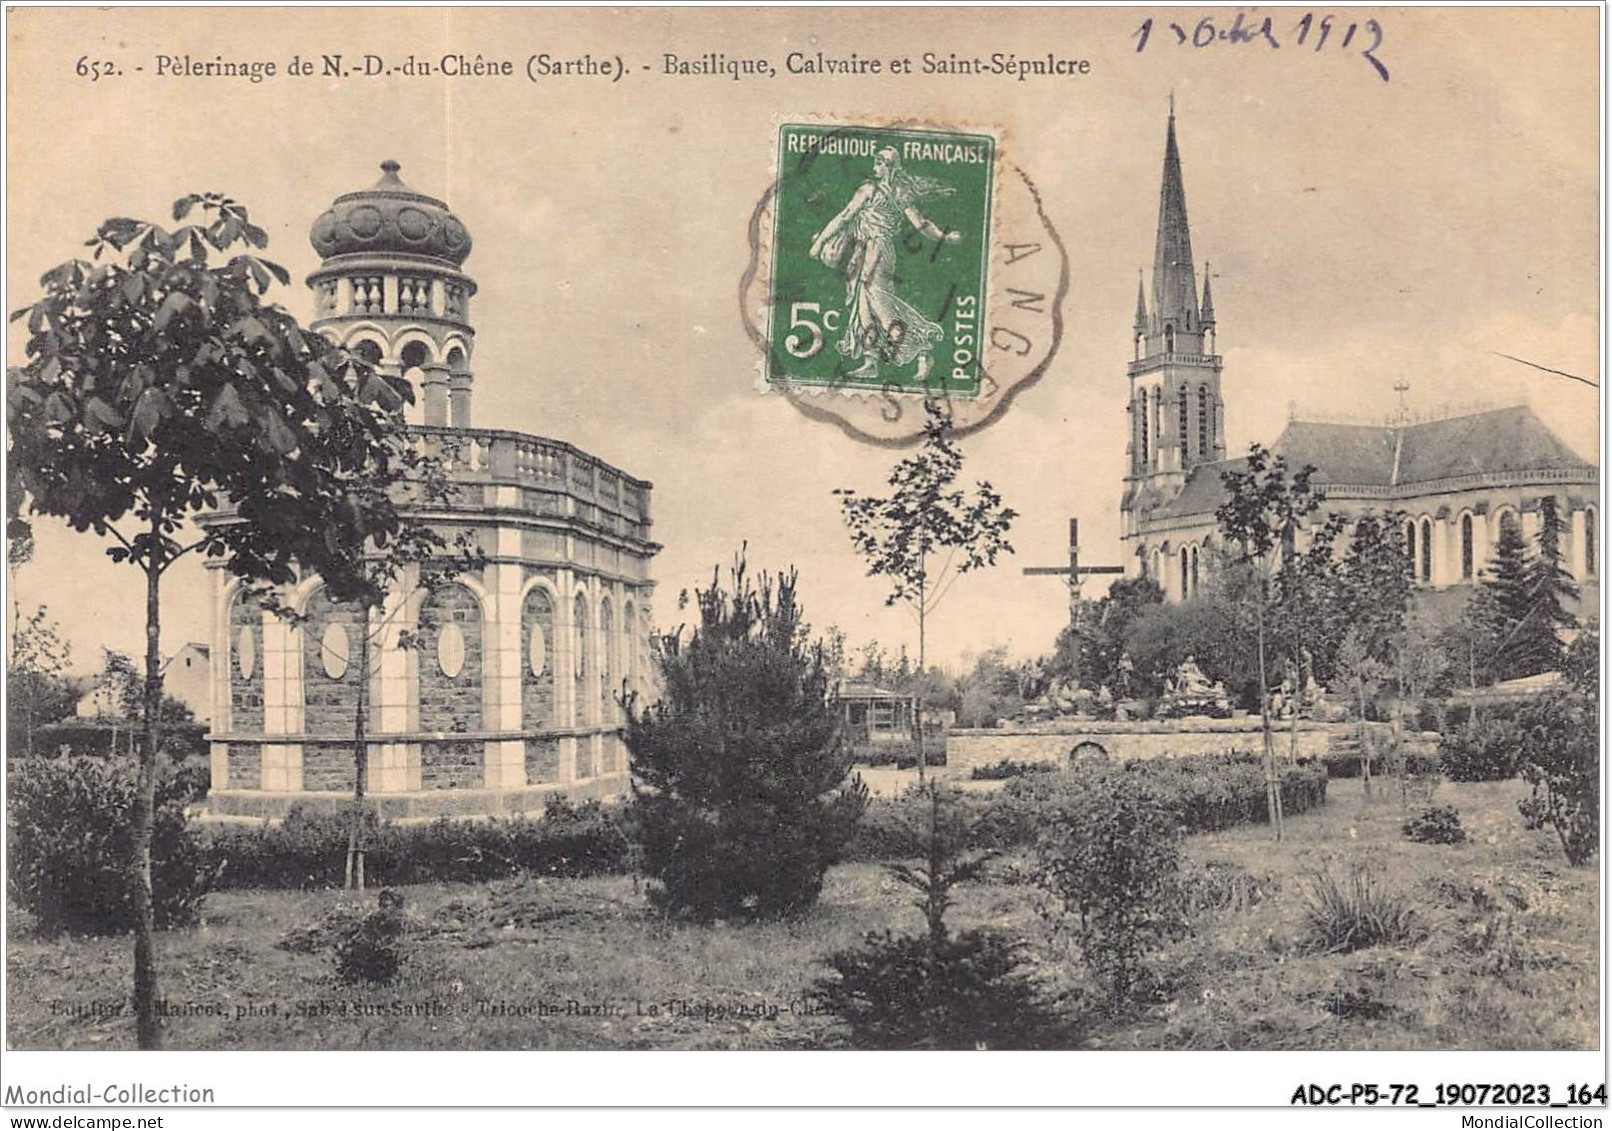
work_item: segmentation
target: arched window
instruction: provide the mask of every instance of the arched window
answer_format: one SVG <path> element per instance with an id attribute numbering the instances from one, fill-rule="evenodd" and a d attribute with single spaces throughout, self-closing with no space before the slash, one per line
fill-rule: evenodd
<path id="1" fill-rule="evenodd" d="M 382 359 L 382 351 L 380 346 L 372 340 L 367 339 L 359 342 L 352 350 L 353 353 L 372 366 L 380 363 Z"/>
<path id="2" fill-rule="evenodd" d="M 1586 577 L 1595 577 L 1598 571 L 1597 550 L 1596 512 L 1594 508 L 1585 508 L 1585 527 L 1584 568 Z"/>
<path id="3" fill-rule="evenodd" d="M 1474 573 L 1474 537 L 1473 520 L 1471 514 L 1463 514 L 1461 521 L 1461 575 L 1463 580 L 1470 580 Z"/>
<path id="4" fill-rule="evenodd" d="M 1189 596 L 1189 555 L 1187 547 L 1183 547 L 1180 551 L 1180 592 L 1183 599 Z"/>
<path id="5" fill-rule="evenodd" d="M 1173 353 L 1175 348 L 1175 334 L 1173 325 L 1167 325 L 1165 329 L 1165 353 Z"/>
<path id="6" fill-rule="evenodd" d="M 1206 385 L 1202 384 L 1198 387 L 1198 411 L 1197 415 L 1198 437 L 1198 454 L 1200 458 L 1207 458 L 1211 450 L 1211 441 L 1208 426 L 1208 390 Z"/>
<path id="7" fill-rule="evenodd" d="M 1403 539 L 1408 571 L 1414 581 L 1418 574 L 1416 561 L 1417 557 L 1417 548 L 1416 525 L 1414 520 L 1407 520 L 1403 529 Z"/>
<path id="8" fill-rule="evenodd" d="M 575 705 L 576 714 L 575 725 L 585 725 L 590 717 L 589 705 L 593 698 L 587 692 L 587 674 L 591 665 L 590 661 L 588 639 L 589 620 L 587 603 L 584 596 L 578 593 L 573 603 L 572 630 L 572 648 L 574 665 Z"/>
<path id="9" fill-rule="evenodd" d="M 1139 420 L 1140 438 L 1140 464 L 1144 469 L 1149 463 L 1149 443 L 1148 404 L 1147 391 L 1143 388 L 1137 411 Z"/>
<path id="10" fill-rule="evenodd" d="M 1432 560 L 1433 556 L 1432 537 L 1432 522 L 1425 517 L 1421 523 L 1421 534 L 1419 572 L 1420 580 L 1425 583 L 1430 583 L 1432 579 Z"/>
<path id="11" fill-rule="evenodd" d="M 1152 390 L 1152 429 L 1156 447 L 1162 447 L 1162 435 L 1164 424 L 1162 417 L 1162 387 L 1157 387 Z"/>
<path id="12" fill-rule="evenodd" d="M 1184 467 L 1189 457 L 1189 400 L 1188 387 L 1183 383 L 1178 390 L 1178 443 L 1181 462 Z"/>
<path id="13" fill-rule="evenodd" d="M 613 675 L 612 666 L 614 624 L 610 602 L 607 597 L 600 603 L 600 630 L 601 642 L 598 664 L 600 687 L 601 721 L 614 721 L 615 707 L 612 684 Z"/>
<path id="14" fill-rule="evenodd" d="M 1200 578 L 1199 559 L 1199 549 L 1195 546 L 1191 548 L 1191 588 L 1194 595 L 1198 591 Z"/>

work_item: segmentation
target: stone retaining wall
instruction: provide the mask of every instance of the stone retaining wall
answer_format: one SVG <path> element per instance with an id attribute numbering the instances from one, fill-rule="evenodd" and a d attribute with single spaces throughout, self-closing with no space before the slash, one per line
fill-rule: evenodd
<path id="1" fill-rule="evenodd" d="M 1006 761 L 1067 764 L 1078 747 L 1082 756 L 1105 756 L 1118 761 L 1234 752 L 1257 753 L 1262 749 L 1261 731 L 1257 720 L 1251 726 L 1248 720 L 1200 720 L 1188 725 L 1165 723 L 1092 723 L 1082 726 L 1063 723 L 988 729 L 952 729 L 947 736 L 947 766 L 952 774 L 965 778 L 976 768 Z M 1353 732 L 1353 724 L 1301 723 L 1298 732 L 1298 757 L 1320 757 L 1326 753 L 1332 735 Z M 1279 753 L 1289 749 L 1290 736 L 1286 727 L 1274 732 Z"/>

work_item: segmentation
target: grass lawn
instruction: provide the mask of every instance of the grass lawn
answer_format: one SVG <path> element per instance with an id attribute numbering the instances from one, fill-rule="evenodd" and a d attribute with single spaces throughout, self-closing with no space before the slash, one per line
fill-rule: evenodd
<path id="1" fill-rule="evenodd" d="M 1412 844 L 1399 835 L 1405 814 L 1396 798 L 1367 800 L 1358 781 L 1337 780 L 1323 809 L 1290 819 L 1281 845 L 1262 826 L 1190 839 L 1186 846 L 1190 877 L 1220 876 L 1221 905 L 1195 914 L 1190 936 L 1156 956 L 1150 999 L 1111 1016 L 1092 1013 L 1081 1020 L 1085 1048 L 1594 1048 L 1598 1042 L 1598 868 L 1568 868 L 1552 833 L 1523 830 L 1516 808 L 1523 784 L 1441 785 L 1435 800 L 1459 808 L 1470 842 L 1454 847 Z M 404 888 L 410 929 L 403 975 L 386 989 L 353 989 L 337 984 L 329 952 L 297 953 L 276 946 L 288 933 L 355 899 L 342 893 L 222 892 L 209 897 L 201 926 L 158 936 L 169 1046 L 212 1049 L 475 1048 L 814 1048 L 843 1042 L 841 1026 L 813 1010 L 806 993 L 832 951 L 855 943 L 866 930 L 918 931 L 922 923 L 908 893 L 876 864 L 834 868 L 816 911 L 795 924 L 689 926 L 660 920 L 630 876 Z M 10 1046 L 65 1049 L 133 1047 L 127 939 L 39 939 L 13 910 L 9 954 Z M 1416 941 L 1339 955 L 1311 953 L 1301 943 L 1312 875 L 1325 867 L 1342 876 L 1353 861 L 1374 865 L 1415 907 Z M 1037 910 L 1037 892 L 1009 862 L 998 882 L 962 889 L 949 921 L 956 928 L 989 923 L 1029 938 L 1047 989 L 1091 995 L 1080 966 Z"/>

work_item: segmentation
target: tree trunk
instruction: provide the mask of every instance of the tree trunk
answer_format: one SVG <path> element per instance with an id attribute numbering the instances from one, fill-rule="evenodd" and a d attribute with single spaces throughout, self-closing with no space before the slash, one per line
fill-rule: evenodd
<path id="1" fill-rule="evenodd" d="M 155 1049 L 161 1046 L 161 1035 L 156 1014 L 157 984 L 154 950 L 154 919 L 152 885 L 152 856 L 159 712 L 161 698 L 159 590 L 162 564 L 157 549 L 161 523 L 155 516 L 150 527 L 152 540 L 146 565 L 146 670 L 144 688 L 144 714 L 138 764 L 138 778 L 133 817 L 132 837 L 134 873 L 135 931 L 133 984 L 138 1048 Z"/>
<path id="2" fill-rule="evenodd" d="M 1369 734 L 1366 719 L 1366 701 L 1363 684 L 1357 684 L 1357 695 L 1359 718 L 1359 744 L 1365 797 L 1370 798 L 1373 792 L 1371 769 L 1372 761 Z"/>
<path id="3" fill-rule="evenodd" d="M 370 678 L 371 648 L 369 629 L 369 608 L 363 607 L 358 635 L 359 656 L 357 665 L 358 681 L 356 697 L 354 743 L 354 793 L 349 835 L 346 879 L 347 889 L 363 891 L 365 886 L 364 863 L 365 848 L 364 839 L 365 826 L 364 815 L 368 762 L 366 721 Z"/>
<path id="4" fill-rule="evenodd" d="M 921 786 L 925 781 L 927 760 L 924 730 L 924 713 L 926 681 L 926 611 L 925 607 L 926 593 L 925 584 L 926 560 L 921 556 L 918 589 L 919 596 L 918 605 L 919 647 L 918 668 L 918 713 L 917 724 L 918 768 Z"/>
<path id="5" fill-rule="evenodd" d="M 1265 633 L 1265 579 L 1261 575 L 1256 606 L 1257 646 L 1262 738 L 1266 777 L 1268 815 L 1276 840 L 1281 841 L 1283 834 L 1282 807 L 1277 773 L 1272 730 L 1270 725 Z"/>

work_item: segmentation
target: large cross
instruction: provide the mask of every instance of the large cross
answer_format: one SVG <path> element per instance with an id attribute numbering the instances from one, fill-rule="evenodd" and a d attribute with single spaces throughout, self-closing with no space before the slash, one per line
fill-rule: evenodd
<path id="1" fill-rule="evenodd" d="M 1070 596 L 1070 621 L 1073 649 L 1074 678 L 1078 687 L 1080 679 L 1080 650 L 1078 646 L 1081 611 L 1081 587 L 1084 576 L 1098 574 L 1124 574 L 1124 566 L 1080 566 L 1079 557 L 1078 519 L 1072 517 L 1069 521 L 1069 563 L 1067 567 L 1027 567 L 1023 569 L 1023 575 L 1050 575 L 1067 577 Z"/>

